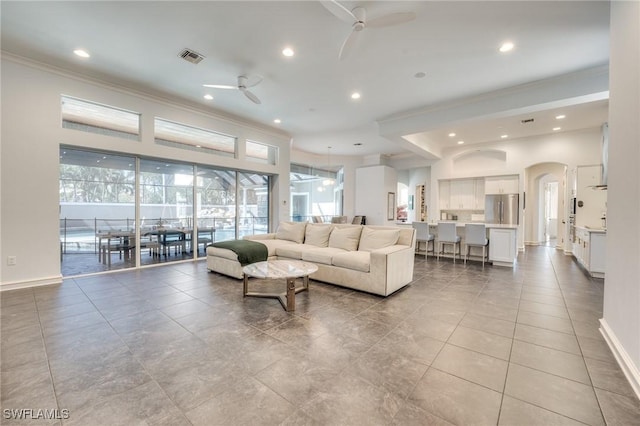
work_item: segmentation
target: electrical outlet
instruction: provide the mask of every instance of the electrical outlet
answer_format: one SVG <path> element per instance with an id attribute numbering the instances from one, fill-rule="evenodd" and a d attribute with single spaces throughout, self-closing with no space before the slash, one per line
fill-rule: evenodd
<path id="1" fill-rule="evenodd" d="M 13 266 L 17 264 L 17 260 L 16 256 L 8 256 L 7 259 L 7 265 L 9 266 Z"/>

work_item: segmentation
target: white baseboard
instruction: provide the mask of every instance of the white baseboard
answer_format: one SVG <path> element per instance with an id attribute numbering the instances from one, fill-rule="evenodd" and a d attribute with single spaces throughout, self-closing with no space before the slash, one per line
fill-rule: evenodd
<path id="1" fill-rule="evenodd" d="M 49 285 L 62 283 L 63 279 L 61 275 L 56 275 L 58 276 L 47 277 L 34 280 L 21 281 L 7 282 L 0 284 L 0 292 L 19 289 Z"/>
<path id="2" fill-rule="evenodd" d="M 619 341 L 613 331 L 608 325 L 605 319 L 603 317 L 600 321 L 601 326 L 600 331 L 608 345 L 635 393 L 640 400 L 640 371 Z"/>

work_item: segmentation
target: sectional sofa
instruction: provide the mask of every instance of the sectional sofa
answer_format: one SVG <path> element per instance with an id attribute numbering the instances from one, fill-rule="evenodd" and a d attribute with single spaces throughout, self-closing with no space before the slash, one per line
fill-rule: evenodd
<path id="1" fill-rule="evenodd" d="M 246 239 L 261 243 L 267 247 L 268 259 L 295 259 L 315 263 L 318 267 L 318 271 L 311 275 L 312 279 L 379 295 L 386 296 L 408 284 L 413 278 L 415 243 L 415 229 L 406 227 L 392 227 L 361 225 L 325 224 L 315 224 L 303 222 L 282 222 L 275 233 L 261 234 L 243 237 Z M 230 250 L 209 246 L 207 250 L 207 268 L 212 271 L 238 278 L 243 278 L 242 268 L 235 253 Z"/>

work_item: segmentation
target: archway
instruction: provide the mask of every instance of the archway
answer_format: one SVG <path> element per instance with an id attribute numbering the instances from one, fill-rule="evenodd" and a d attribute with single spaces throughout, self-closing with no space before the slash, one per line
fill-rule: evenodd
<path id="1" fill-rule="evenodd" d="M 544 244 L 547 238 L 545 234 L 549 233 L 549 227 L 553 228 L 552 232 L 556 234 L 556 248 L 569 250 L 567 212 L 565 208 L 568 196 L 567 187 L 567 164 L 553 162 L 533 164 L 525 169 L 525 187 L 526 201 L 524 215 L 525 220 L 524 227 L 524 239 L 525 245 L 537 245 Z M 545 200 L 545 187 L 557 181 L 557 190 L 552 191 L 557 200 Z M 553 206 L 557 214 L 545 215 L 545 207 L 549 208 L 549 204 Z M 558 222 L 548 221 L 550 216 Z"/>

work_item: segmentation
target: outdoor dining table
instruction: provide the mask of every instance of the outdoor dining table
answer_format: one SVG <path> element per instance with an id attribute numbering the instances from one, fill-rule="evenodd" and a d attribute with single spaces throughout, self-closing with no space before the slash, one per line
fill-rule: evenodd
<path id="1" fill-rule="evenodd" d="M 98 255 L 99 261 L 109 266 L 111 265 L 111 252 L 114 251 L 124 252 L 125 261 L 130 259 L 130 253 L 131 249 L 135 248 L 135 232 L 131 231 L 121 231 L 100 231 L 95 234 L 98 239 L 98 249 L 99 247 Z M 106 242 L 102 243 L 104 239 Z"/>

